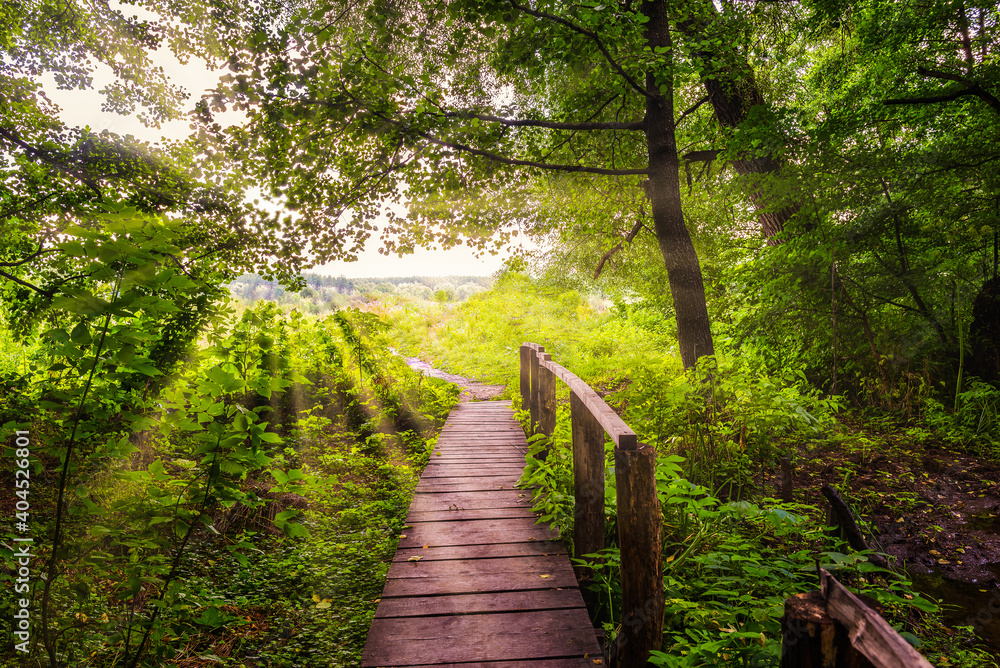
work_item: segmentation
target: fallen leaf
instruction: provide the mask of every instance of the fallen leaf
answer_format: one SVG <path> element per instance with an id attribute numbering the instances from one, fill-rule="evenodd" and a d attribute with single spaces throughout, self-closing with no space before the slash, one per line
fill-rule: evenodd
<path id="1" fill-rule="evenodd" d="M 408 558 L 408 561 L 412 562 L 416 562 L 422 559 L 424 557 L 420 556 L 413 556 Z"/>

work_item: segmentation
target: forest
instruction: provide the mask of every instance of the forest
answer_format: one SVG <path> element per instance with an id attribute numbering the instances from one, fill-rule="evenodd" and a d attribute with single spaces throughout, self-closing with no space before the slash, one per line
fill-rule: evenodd
<path id="1" fill-rule="evenodd" d="M 593 389 L 655 454 L 663 620 L 649 666 L 781 666 L 784 600 L 815 589 L 819 567 L 874 601 L 893 630 L 936 666 L 990 668 L 1000 657 L 1000 7 L 978 0 L 266 0 L 243 3 L 194 0 L 6 0 L 0 14 L 0 438 L 3 442 L 1 666 L 359 666 L 415 491 L 463 391 L 428 368 L 499 388 L 530 437 L 519 486 L 540 518 L 572 548 L 575 517 L 570 396 L 559 389 L 553 433 L 539 437 L 519 390 L 519 346 L 532 341 Z M 584 585 L 590 620 L 612 665 L 616 638 L 624 638 L 614 443 L 606 443 L 605 548 L 573 562 L 593 575 Z M 510 256 L 492 277 L 328 277 L 313 272 L 327 262 L 358 259 L 366 246 L 387 255 L 461 247 Z M 152 131 L 183 123 L 184 137 L 154 140 L 77 123 L 55 93 L 97 93 L 106 117 L 136 119 Z M 830 527 L 824 484 L 844 498 L 868 543 L 862 550 Z M 172 75 L 167 59 L 200 66 L 216 77 L 209 88 Z"/>

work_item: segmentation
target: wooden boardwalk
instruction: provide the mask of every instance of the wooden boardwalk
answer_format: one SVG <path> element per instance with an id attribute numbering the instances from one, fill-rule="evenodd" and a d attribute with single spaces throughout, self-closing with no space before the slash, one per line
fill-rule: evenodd
<path id="1" fill-rule="evenodd" d="M 453 666 L 466 668 L 548 666 L 555 668 L 602 665 L 601 652 L 565 549 L 548 528 L 536 524 L 527 493 L 513 488 L 523 469 L 527 443 L 508 402 L 461 403 L 452 411 L 417 487 L 404 530 L 363 653 L 363 668 Z"/>

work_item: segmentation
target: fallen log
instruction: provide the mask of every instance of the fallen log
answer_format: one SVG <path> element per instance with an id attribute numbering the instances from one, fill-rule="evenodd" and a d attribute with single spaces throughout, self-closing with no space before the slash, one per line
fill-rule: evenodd
<path id="1" fill-rule="evenodd" d="M 871 549 L 860 530 L 852 513 L 838 492 L 829 484 L 824 484 L 821 491 L 828 501 L 851 548 L 857 551 L 867 551 Z M 869 557 L 869 561 L 877 566 L 884 568 L 888 566 L 886 559 L 881 555 L 873 552 Z"/>

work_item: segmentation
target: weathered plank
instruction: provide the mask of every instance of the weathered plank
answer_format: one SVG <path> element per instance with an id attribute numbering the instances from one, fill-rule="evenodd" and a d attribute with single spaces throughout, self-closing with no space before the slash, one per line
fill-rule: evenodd
<path id="1" fill-rule="evenodd" d="M 530 498 L 528 494 L 515 489 L 510 490 L 482 492 L 430 492 L 416 493 L 410 507 L 410 512 L 417 511 L 446 510 L 450 508 L 463 509 L 499 508 L 518 506 L 530 506 Z"/>
<path id="2" fill-rule="evenodd" d="M 456 506 L 449 510 L 423 511 L 409 511 L 406 520 L 407 524 L 418 522 L 493 519 L 512 518 L 535 518 L 534 514 L 529 506 L 515 506 L 498 508 L 464 509 Z"/>
<path id="3" fill-rule="evenodd" d="M 504 543 L 446 546 L 432 546 L 412 548 L 399 548 L 394 557 L 393 561 L 407 561 L 413 557 L 420 556 L 422 561 L 441 560 L 463 560 L 483 558 L 495 558 L 509 556 L 522 556 L 568 554 L 561 541 L 535 541 Z"/>
<path id="4" fill-rule="evenodd" d="M 483 661 L 521 661 L 533 659 L 562 658 L 589 654 L 599 656 L 594 630 L 585 614 L 581 614 L 580 609 L 425 617 L 375 618 L 369 633 L 381 637 L 384 641 L 365 648 L 362 664 L 370 666 L 410 666 L 424 664 L 438 665 L 472 659 Z"/>
<path id="5" fill-rule="evenodd" d="M 493 484 L 480 481 L 472 482 L 454 482 L 442 484 L 430 484 L 418 483 L 417 492 L 464 492 L 487 491 L 496 491 L 509 490 L 513 488 L 513 483 L 511 482 Z"/>
<path id="6" fill-rule="evenodd" d="M 444 596 L 420 596 L 389 598 L 384 598 L 375 615 L 379 618 L 428 616 L 458 614 L 487 613 L 582 608 L 583 601 L 578 588 L 554 589 L 544 591 L 506 592 L 493 592 L 482 594 L 460 594 Z"/>
<path id="7" fill-rule="evenodd" d="M 494 477 L 500 476 L 505 477 L 512 477 L 516 480 L 523 473 L 523 467 L 514 467 L 494 465 L 490 466 L 479 466 L 448 464 L 446 465 L 426 466 L 423 476 L 427 478 L 481 477 L 485 476 Z"/>
<path id="8" fill-rule="evenodd" d="M 444 546 L 457 545 L 490 544 L 498 542 L 525 542 L 535 540 L 551 540 L 558 537 L 557 533 L 544 526 L 534 525 L 532 520 L 518 519 L 502 519 L 496 520 L 461 521 L 422 523 L 415 524 L 412 528 L 406 530 L 406 538 L 401 538 L 399 544 L 400 548 L 428 545 Z"/>
<path id="9" fill-rule="evenodd" d="M 492 558 L 470 560 L 428 561 L 412 561 L 394 562 L 390 569 L 382 598 L 390 597 L 510 591 L 545 590 L 557 587 L 576 587 L 575 576 L 567 560 L 562 555 L 548 556 Z"/>
<path id="10" fill-rule="evenodd" d="M 933 668 L 933 666 L 876 612 L 866 605 L 855 595 L 850 592 L 825 569 L 820 569 L 820 578 L 822 595 L 826 600 L 826 613 L 846 627 L 852 645 L 868 658 L 871 663 L 879 668 Z"/>
<path id="11" fill-rule="evenodd" d="M 607 404 L 603 398 L 578 377 L 567 369 L 552 361 L 539 362 L 565 382 L 589 410 L 616 444 L 623 449 L 635 449 L 637 442 L 637 438 L 634 432 Z"/>

